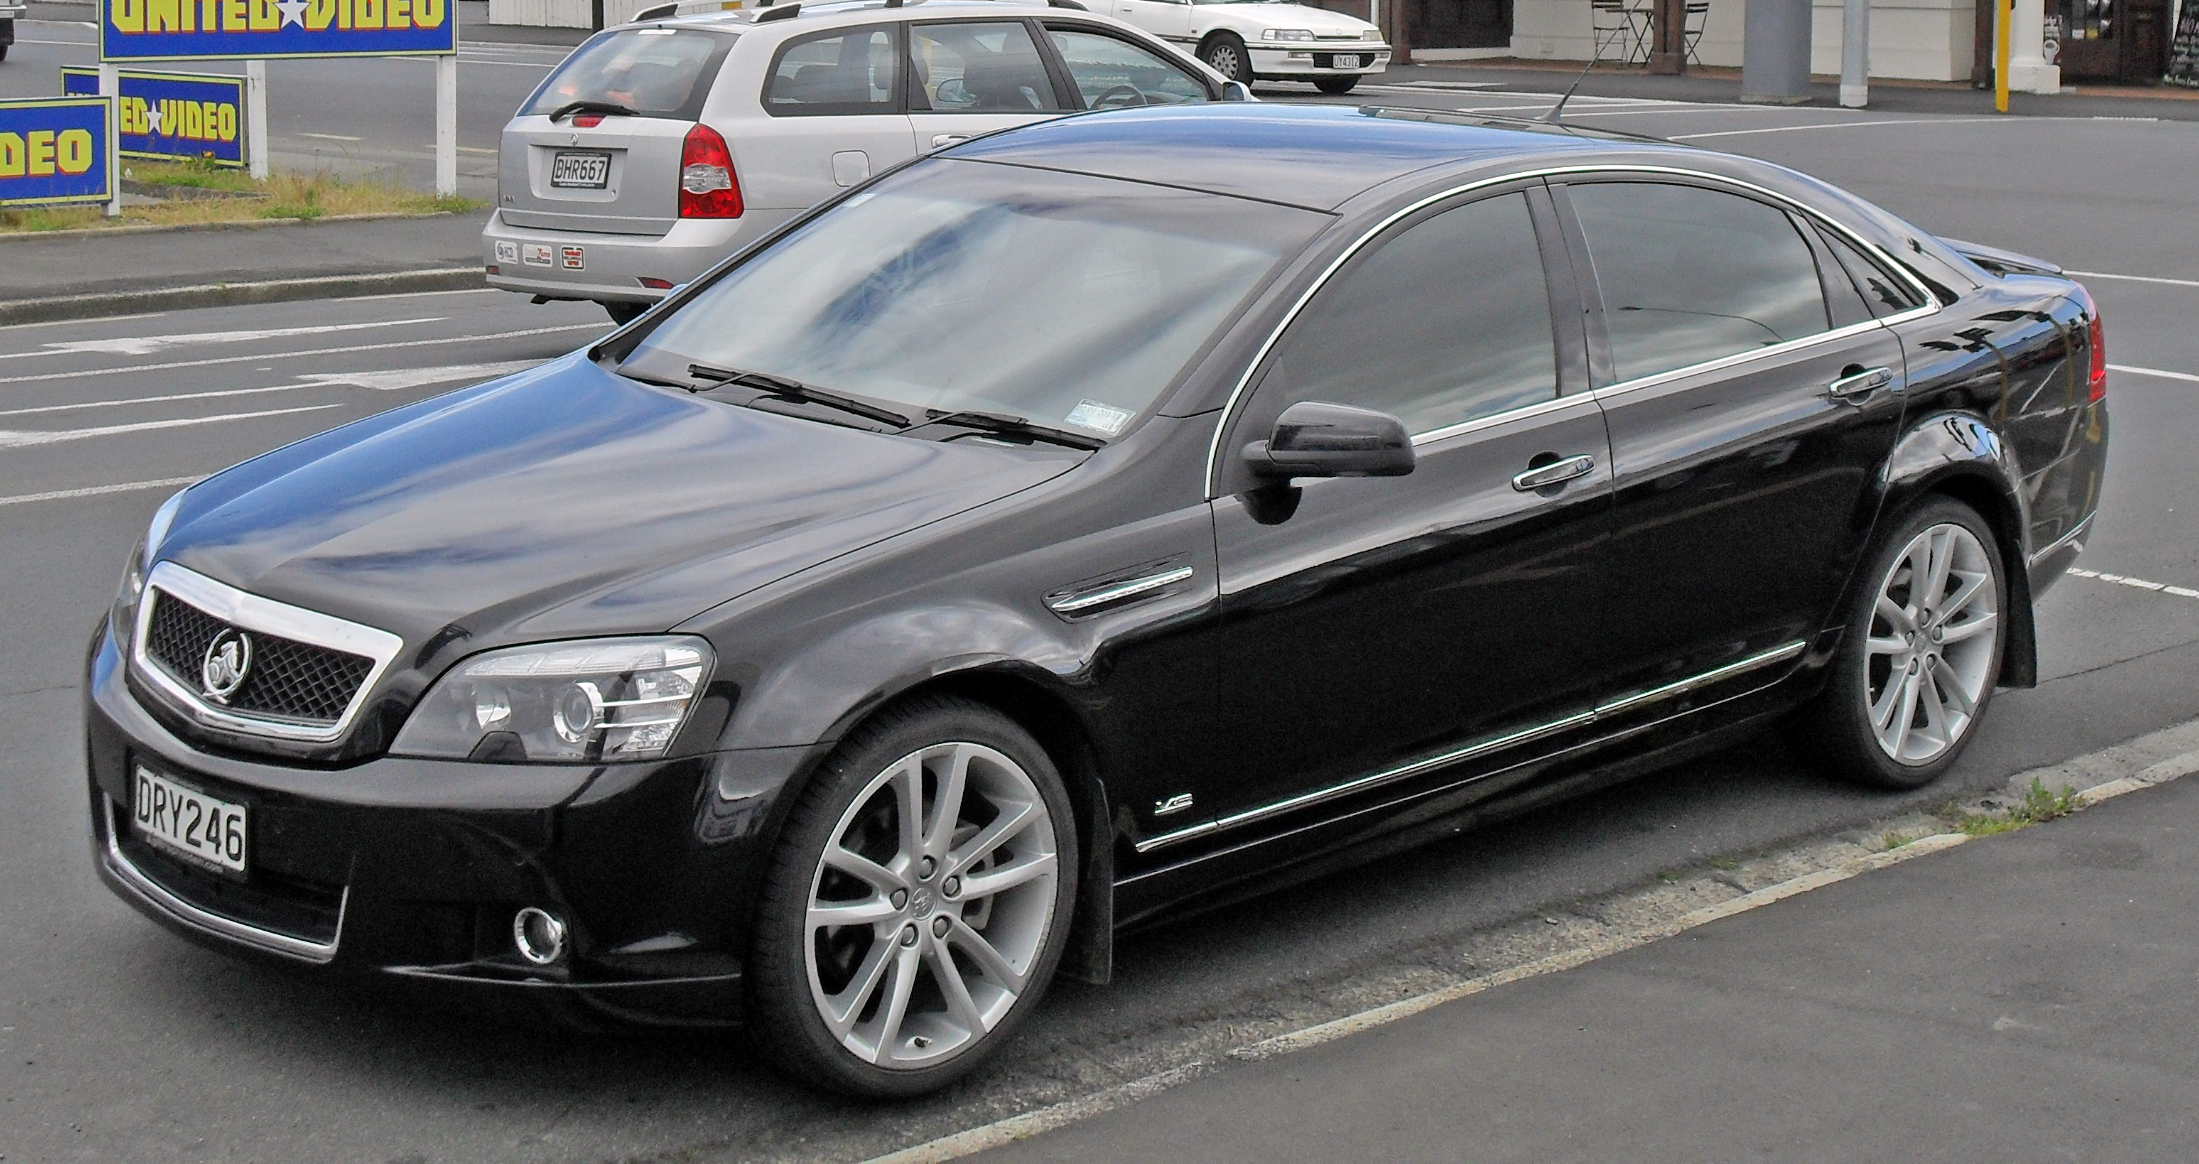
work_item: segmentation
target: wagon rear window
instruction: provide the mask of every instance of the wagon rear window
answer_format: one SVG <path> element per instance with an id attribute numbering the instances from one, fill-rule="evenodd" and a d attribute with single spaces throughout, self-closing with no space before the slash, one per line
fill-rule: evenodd
<path id="1" fill-rule="evenodd" d="M 643 27 L 607 33 L 590 40 L 570 55 L 541 87 L 523 114 L 549 115 L 578 100 L 624 107 L 641 116 L 695 118 L 709 91 L 709 81 L 734 37 L 718 33 Z"/>

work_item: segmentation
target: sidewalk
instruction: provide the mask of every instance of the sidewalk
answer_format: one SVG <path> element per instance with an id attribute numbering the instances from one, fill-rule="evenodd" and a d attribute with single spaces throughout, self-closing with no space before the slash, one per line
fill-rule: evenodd
<path id="1" fill-rule="evenodd" d="M 2159 1160 L 2188 1159 L 2199 1136 L 2199 926 L 2199 776 L 2114 798 L 2067 819 L 1934 853 L 1558 974 L 1511 983 L 1365 1033 L 1261 1062 L 1237 1065 L 1104 1115 L 981 1156 L 985 1161 L 1294 1161 Z"/>

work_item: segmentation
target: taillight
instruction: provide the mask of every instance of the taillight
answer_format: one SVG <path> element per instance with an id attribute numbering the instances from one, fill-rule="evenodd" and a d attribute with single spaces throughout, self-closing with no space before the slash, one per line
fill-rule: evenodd
<path id="1" fill-rule="evenodd" d="M 698 123 L 688 133 L 684 141 L 680 173 L 679 213 L 681 218 L 737 218 L 743 213 L 743 203 L 728 148 L 723 138 L 708 126 Z"/>
<path id="2" fill-rule="evenodd" d="M 2088 380 L 2088 402 L 2098 402 L 2105 400 L 2108 368 L 2106 356 L 2103 319 L 2095 308 L 2088 327 L 2088 341 L 2090 352 Z"/>

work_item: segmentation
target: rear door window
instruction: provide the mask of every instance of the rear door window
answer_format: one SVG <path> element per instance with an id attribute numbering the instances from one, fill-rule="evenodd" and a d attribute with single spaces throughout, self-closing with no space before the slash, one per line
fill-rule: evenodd
<path id="1" fill-rule="evenodd" d="M 910 54 L 915 83 L 911 88 L 912 106 L 938 112 L 1024 113 L 1061 110 L 1062 106 L 1027 26 L 1020 22 L 980 23 L 918 24 L 910 29 Z"/>
<path id="2" fill-rule="evenodd" d="M 1076 86 L 1083 108 L 1091 109 L 1198 103 L 1210 100 L 1206 87 L 1183 69 L 1148 50 L 1114 37 L 1080 29 L 1048 28 L 1050 36 Z"/>
<path id="3" fill-rule="evenodd" d="M 782 49 L 766 81 L 762 102 L 772 115 L 839 115 L 889 113 L 898 111 L 900 84 L 891 28 L 869 27 L 818 35 L 792 42 Z"/>
<path id="4" fill-rule="evenodd" d="M 1586 240 L 1601 299 L 1616 380 L 1627 381 L 1799 339 L 1829 330 L 1829 316 L 1812 251 L 1785 212 L 1751 198 L 1702 187 L 1648 182 L 1605 182 L 1568 185 L 1568 192 Z"/>
<path id="5" fill-rule="evenodd" d="M 574 51 L 545 82 L 523 111 L 523 115 L 552 115 L 574 102 L 584 101 L 619 107 L 636 115 L 696 120 L 733 35 L 684 29 L 641 28 L 599 34 Z"/>

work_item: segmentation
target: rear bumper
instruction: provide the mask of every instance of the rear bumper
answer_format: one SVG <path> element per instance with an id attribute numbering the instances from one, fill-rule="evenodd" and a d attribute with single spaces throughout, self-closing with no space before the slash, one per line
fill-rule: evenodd
<path id="1" fill-rule="evenodd" d="M 643 278 L 678 284 L 688 282 L 783 219 L 783 215 L 753 211 L 737 220 L 681 220 L 664 236 L 593 233 L 506 225 L 500 212 L 492 215 L 482 234 L 481 251 L 490 286 L 557 299 L 582 299 L 603 302 L 652 303 L 666 295 L 667 289 L 643 286 Z"/>
<path id="2" fill-rule="evenodd" d="M 1391 49 L 1385 45 L 1376 47 L 1362 46 L 1348 49 L 1310 48 L 1271 48 L 1263 46 L 1247 46 L 1252 70 L 1258 77 L 1358 76 L 1385 71 L 1391 56 Z M 1337 67 L 1333 59 L 1338 55 L 1357 57 L 1360 63 L 1352 67 Z"/>

